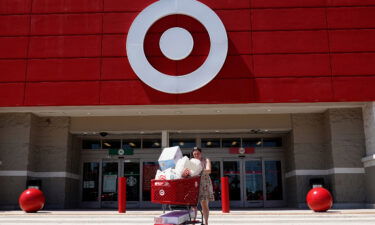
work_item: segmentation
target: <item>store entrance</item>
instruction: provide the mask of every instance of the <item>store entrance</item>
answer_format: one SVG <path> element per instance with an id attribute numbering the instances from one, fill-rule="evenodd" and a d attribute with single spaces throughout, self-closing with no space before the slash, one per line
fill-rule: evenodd
<path id="1" fill-rule="evenodd" d="M 231 207 L 244 207 L 249 208 L 254 207 L 258 208 L 265 207 L 281 207 L 285 206 L 282 175 L 282 161 L 278 159 L 244 158 L 215 158 L 211 157 L 212 170 L 211 177 L 213 184 L 215 200 L 211 205 L 215 207 L 221 207 L 221 187 L 220 178 L 224 176 L 229 177 L 229 190 Z M 158 166 L 157 162 L 150 160 L 128 159 L 103 159 L 99 162 L 85 162 L 83 168 L 82 207 L 105 208 L 117 208 L 118 186 L 118 178 L 122 176 L 127 177 L 127 207 L 131 208 L 148 207 L 154 207 L 157 205 L 150 203 L 150 191 L 151 189 L 150 180 L 154 178 Z"/>
<path id="2" fill-rule="evenodd" d="M 281 160 L 271 160 L 252 158 L 254 159 L 223 159 L 223 176 L 229 177 L 229 190 L 231 206 L 234 207 L 276 207 L 284 205 L 283 199 L 283 188 L 281 172 Z"/>
<path id="3" fill-rule="evenodd" d="M 101 203 L 101 208 L 117 208 L 118 178 L 121 177 L 126 177 L 127 179 L 126 187 L 127 195 L 127 203 L 135 207 L 137 207 L 139 203 L 140 195 L 140 165 L 139 161 L 119 159 L 117 160 L 103 160 L 102 164 L 101 173 L 101 193 L 100 197 Z"/>

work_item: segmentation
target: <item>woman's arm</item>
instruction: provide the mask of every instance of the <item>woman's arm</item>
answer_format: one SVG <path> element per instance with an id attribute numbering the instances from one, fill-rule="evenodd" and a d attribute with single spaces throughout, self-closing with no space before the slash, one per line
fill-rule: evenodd
<path id="1" fill-rule="evenodd" d="M 206 166 L 203 170 L 204 173 L 209 174 L 211 173 L 211 163 L 209 159 L 207 157 L 206 160 Z"/>

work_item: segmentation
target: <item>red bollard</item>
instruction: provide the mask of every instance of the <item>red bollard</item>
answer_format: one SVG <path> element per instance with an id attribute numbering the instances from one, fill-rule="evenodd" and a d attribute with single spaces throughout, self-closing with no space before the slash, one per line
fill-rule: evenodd
<path id="1" fill-rule="evenodd" d="M 221 193 L 222 211 L 224 213 L 228 213 L 230 212 L 229 197 L 229 192 L 228 177 L 222 177 L 221 180 Z"/>
<path id="2" fill-rule="evenodd" d="M 118 180 L 118 212 L 121 213 L 125 213 L 126 211 L 126 177 L 119 177 Z"/>

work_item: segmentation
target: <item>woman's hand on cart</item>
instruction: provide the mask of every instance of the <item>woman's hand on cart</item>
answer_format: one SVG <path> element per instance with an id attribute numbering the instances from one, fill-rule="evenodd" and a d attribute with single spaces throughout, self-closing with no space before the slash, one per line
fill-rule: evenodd
<path id="1" fill-rule="evenodd" d="M 182 174 L 181 177 L 184 178 L 190 177 L 190 173 L 191 174 L 189 169 L 185 169 Z"/>

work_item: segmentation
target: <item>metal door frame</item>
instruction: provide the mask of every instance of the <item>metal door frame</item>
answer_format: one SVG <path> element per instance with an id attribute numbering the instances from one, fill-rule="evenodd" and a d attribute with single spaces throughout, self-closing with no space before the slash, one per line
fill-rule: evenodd
<path id="1" fill-rule="evenodd" d="M 118 206 L 118 201 L 102 201 L 102 194 L 103 178 L 102 180 L 103 174 L 103 163 L 112 163 L 114 162 L 118 164 L 117 179 L 122 176 L 123 176 L 123 166 L 122 159 L 101 159 L 100 167 L 99 172 L 99 204 L 100 208 L 117 208 Z M 116 190 L 118 193 L 118 188 L 116 185 Z"/>
<path id="2" fill-rule="evenodd" d="M 221 161 L 221 172 L 222 178 L 224 175 L 224 162 L 228 162 L 235 161 L 239 163 L 239 169 L 240 175 L 239 173 L 240 185 L 240 200 L 230 200 L 230 207 L 243 207 L 243 180 L 241 174 L 242 166 L 241 159 L 237 158 L 236 158 L 230 157 L 232 158 L 222 158 Z"/>
<path id="3" fill-rule="evenodd" d="M 282 190 L 283 188 L 282 195 L 283 199 L 281 200 L 265 200 L 265 208 L 278 207 L 284 207 L 287 205 L 286 196 L 286 191 L 285 176 L 285 172 L 284 174 L 285 168 L 284 159 L 282 159 L 278 157 L 264 157 L 263 160 L 263 167 L 266 160 L 267 161 L 280 161 L 281 165 L 281 174 Z M 264 183 L 266 182 L 265 175 L 264 177 Z M 265 174 L 265 169 L 264 171 L 264 176 Z M 264 193 L 266 196 L 266 191 Z M 265 197 L 264 199 L 266 199 Z"/>
<path id="4" fill-rule="evenodd" d="M 241 191 L 242 197 L 243 207 L 252 208 L 260 208 L 264 207 L 265 203 L 265 177 L 264 162 L 262 158 L 258 157 L 251 157 L 247 158 L 243 158 L 239 160 L 241 160 L 241 180 L 243 180 L 241 187 Z M 262 176 L 262 186 L 263 200 L 257 200 L 247 201 L 246 188 L 246 162 L 248 161 L 259 161 L 261 162 Z"/>

